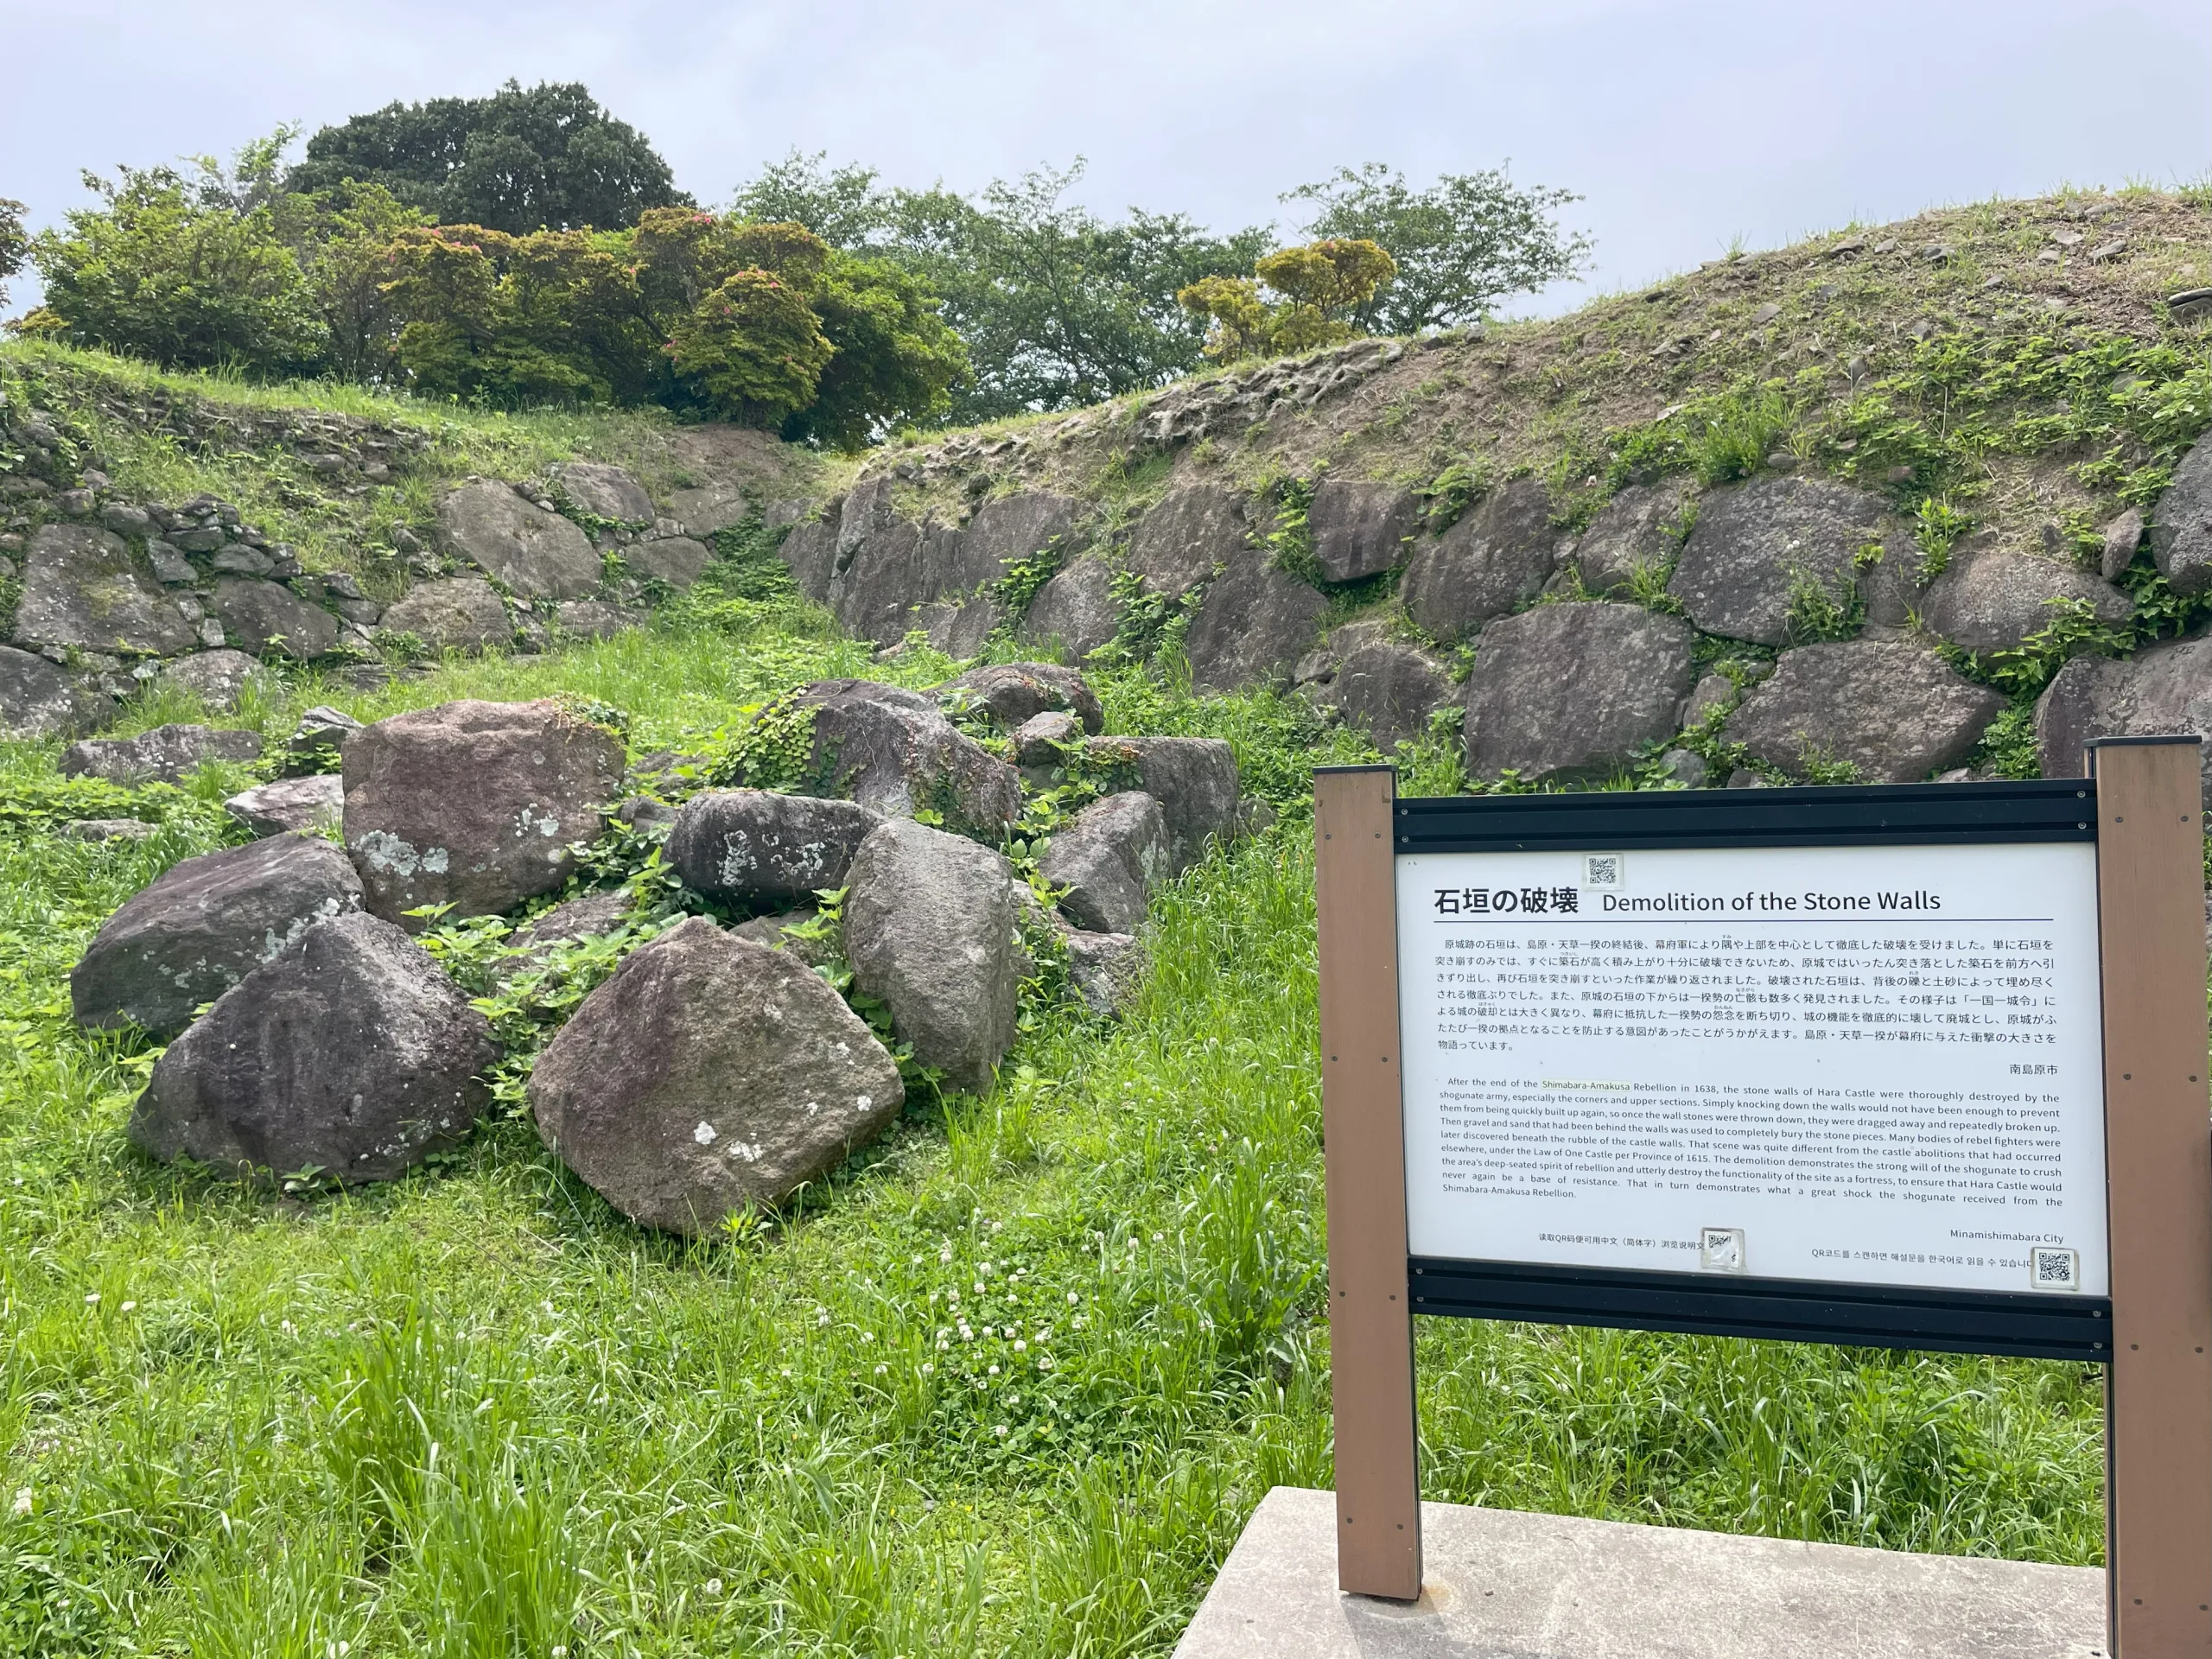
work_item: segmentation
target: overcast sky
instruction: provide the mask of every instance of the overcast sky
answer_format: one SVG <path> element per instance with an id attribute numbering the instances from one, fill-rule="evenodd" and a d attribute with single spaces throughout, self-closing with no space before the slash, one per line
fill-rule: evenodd
<path id="1" fill-rule="evenodd" d="M 372 4 L 0 0 L 8 88 L 0 99 L 0 195 L 23 199 L 40 225 L 86 201 L 78 170 L 230 149 L 287 120 L 316 126 L 391 100 L 491 91 L 502 79 L 578 79 L 656 143 L 684 188 L 709 204 L 791 146 L 875 165 L 894 183 L 976 188 L 994 176 L 1088 156 L 1084 196 L 1096 208 L 1182 209 L 1216 226 L 1292 219 L 1276 194 L 1343 163 L 1380 159 L 1419 180 L 1511 162 L 1515 178 L 1580 191 L 1571 221 L 1596 237 L 1595 287 L 1628 288 L 1717 256 L 1733 240 L 1764 247 L 1854 219 L 1886 220 L 1935 204 L 2139 178 L 2165 185 L 2212 173 L 2212 8 L 2200 0 L 1858 0 L 1856 3 L 1718 3 L 1712 0 L 1408 0 L 1395 4 L 1026 0 L 952 6 L 880 0 L 632 4 L 386 0 Z M 1571 305 L 1579 290 L 1554 290 L 1537 308 Z"/>

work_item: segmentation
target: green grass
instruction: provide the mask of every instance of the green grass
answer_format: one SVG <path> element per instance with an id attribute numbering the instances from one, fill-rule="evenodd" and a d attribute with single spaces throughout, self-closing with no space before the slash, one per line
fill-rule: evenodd
<path id="1" fill-rule="evenodd" d="M 67 1023 L 66 970 L 102 916 L 170 862 L 232 837 L 212 804 L 235 775 L 138 792 L 57 782 L 49 745 L 0 748 L 0 1652 L 48 1655 L 349 1656 L 1110 1655 L 1166 1653 L 1253 1506 L 1271 1484 L 1332 1483 L 1306 768 L 1363 753 L 1270 696 L 1201 700 L 1135 669 L 1101 677 L 1111 728 L 1227 735 L 1253 785 L 1285 808 L 1281 826 L 1196 868 L 1157 905 L 1148 982 L 1124 1021 L 1041 1020 L 990 1097 L 925 1102 L 777 1225 L 694 1244 L 638 1233 L 549 1157 L 524 1122 L 490 1122 L 443 1170 L 308 1202 L 248 1192 L 143 1160 L 120 1133 L 149 1055 Z M 1420 1333 L 1426 1490 L 1431 1497 L 1907 1548 L 2093 1563 L 2101 1553 L 2101 1378 L 2086 1367 L 1426 1320 Z M 729 626 L 628 635 L 535 664 L 461 664 L 346 705 L 365 717 L 458 696 L 579 695 L 627 709 L 633 750 L 705 743 L 744 708 L 802 678 L 862 669 L 865 654 L 804 617 L 720 614 Z M 149 842 L 92 848 L 40 832 L 63 817 L 124 810 L 162 822 Z M 307 679 L 264 696 L 242 718 L 273 733 L 328 689 Z M 1441 749 L 1408 755 L 1418 788 L 1459 786 Z M 912 652 L 884 672 L 920 684 L 947 664 Z"/>

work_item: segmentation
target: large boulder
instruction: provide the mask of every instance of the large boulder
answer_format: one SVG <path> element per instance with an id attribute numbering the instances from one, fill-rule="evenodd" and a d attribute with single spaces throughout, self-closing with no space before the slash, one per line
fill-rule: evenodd
<path id="1" fill-rule="evenodd" d="M 1021 622 L 1020 637 L 1033 646 L 1055 648 L 1078 663 L 1114 639 L 1120 625 L 1120 609 L 1113 590 L 1113 573 L 1102 560 L 1086 556 L 1053 575 L 1035 594 Z"/>
<path id="2" fill-rule="evenodd" d="M 1004 609 L 995 596 L 985 591 L 964 601 L 937 600 L 916 608 L 913 623 L 923 632 L 930 646 L 957 660 L 976 658 L 1004 619 Z"/>
<path id="3" fill-rule="evenodd" d="M 1090 740 L 1088 764 L 1105 777 L 1111 792 L 1140 789 L 1160 802 L 1168 835 L 1172 874 L 1179 874 L 1204 857 L 1209 841 L 1231 836 L 1240 788 L 1236 764 L 1230 744 L 1219 739 L 1110 736 Z"/>
<path id="4" fill-rule="evenodd" d="M 1052 836 L 1039 870 L 1047 885 L 1067 889 L 1058 906 L 1081 929 L 1106 933 L 1134 933 L 1145 919 L 1150 894 L 1168 877 L 1171 857 L 1166 821 L 1158 801 L 1141 790 L 1108 796 L 1090 804 Z"/>
<path id="5" fill-rule="evenodd" d="M 23 557 L 21 593 L 16 608 L 12 638 L 18 645 L 68 647 L 131 655 L 174 655 L 198 643 L 198 630 L 155 580 L 139 573 L 123 539 L 111 531 L 88 524 L 48 524 L 37 529 Z"/>
<path id="6" fill-rule="evenodd" d="M 2124 659 L 2078 656 L 2062 669 L 2037 703 L 2036 727 L 2040 771 L 2047 778 L 2085 776 L 2085 747 L 2091 737 L 2197 734 L 2206 740 L 2200 751 L 2204 779 L 2204 807 L 2212 811 L 2212 638 L 2202 637 L 2157 645 Z"/>
<path id="7" fill-rule="evenodd" d="M 531 600 L 580 598 L 599 584 L 603 574 L 602 560 L 582 531 L 569 520 L 523 499 L 509 485 L 480 479 L 455 488 L 437 506 L 438 528 L 448 547 L 503 583 L 512 592 Z"/>
<path id="8" fill-rule="evenodd" d="M 1655 579 L 1666 572 L 1676 555 L 1677 543 L 1669 528 L 1676 524 L 1693 491 L 1686 480 L 1671 480 L 1657 484 L 1630 486 L 1618 492 L 1599 512 L 1566 555 L 1586 588 L 1599 595 L 1627 589 L 1640 572 Z"/>
<path id="9" fill-rule="evenodd" d="M 2123 623 L 2133 613 L 2133 601 L 2116 587 L 2088 573 L 2046 559 L 1987 545 L 1955 550 L 1942 574 L 1926 591 L 1921 612 L 1924 626 L 1938 636 L 1973 652 L 2011 649 L 2053 622 L 2056 607 L 2072 601 L 2087 602 L 2097 621 L 2107 624 Z"/>
<path id="10" fill-rule="evenodd" d="M 827 1173 L 895 1118 L 905 1099 L 898 1067 L 866 1024 L 798 957 L 726 934 L 704 918 L 690 918 L 634 951 L 583 1002 L 537 1059 L 527 1093 L 545 1145 L 615 1208 L 638 1224 L 682 1235 L 703 1236 L 738 1211 L 779 1202 Z"/>
<path id="11" fill-rule="evenodd" d="M 605 827 L 604 810 L 620 789 L 625 759 L 622 743 L 611 731 L 569 715 L 553 701 L 521 703 L 461 701 L 385 719 L 352 735 L 343 753 L 345 841 L 362 874 L 372 912 L 418 928 L 427 924 L 403 912 L 423 906 L 450 905 L 460 917 L 497 913 L 563 884 L 575 866 L 572 843 L 592 842 Z"/>
<path id="12" fill-rule="evenodd" d="M 1118 1014 L 1141 986 L 1144 962 L 1141 943 L 1133 935 L 1071 931 L 1063 937 L 1068 954 L 1068 977 L 1088 1010 L 1095 1015 L 1109 1018 Z"/>
<path id="13" fill-rule="evenodd" d="M 1325 580 L 1336 582 L 1350 582 L 1391 569 L 1406 559 L 1422 521 L 1420 503 L 1410 490 L 1386 483 L 1325 479 L 1314 490 L 1306 517 L 1313 555 Z"/>
<path id="14" fill-rule="evenodd" d="M 210 760 L 247 765 L 261 755 L 264 740 L 255 732 L 171 723 L 128 739 L 86 740 L 69 745 L 60 758 L 59 769 L 64 776 L 93 776 L 118 784 L 177 783 Z"/>
<path id="15" fill-rule="evenodd" d="M 1325 598 L 1308 583 L 1273 567 L 1257 549 L 1239 550 L 1209 588 L 1186 634 L 1185 647 L 1195 685 L 1202 690 L 1224 690 L 1285 684 L 1295 663 L 1311 648 L 1328 606 Z"/>
<path id="16" fill-rule="evenodd" d="M 713 559 L 712 550 L 702 542 L 685 537 L 664 537 L 638 543 L 624 550 L 624 558 L 632 572 L 641 578 L 658 582 L 680 593 L 695 585 Z"/>
<path id="17" fill-rule="evenodd" d="M 1367 731 L 1385 753 L 1400 742 L 1417 738 L 1427 731 L 1432 712 L 1452 700 L 1457 690 L 1439 662 L 1428 653 L 1403 644 L 1379 641 L 1360 645 L 1339 663 L 1326 695 L 1349 722 Z"/>
<path id="18" fill-rule="evenodd" d="M 1404 575 L 1401 594 L 1408 612 L 1424 632 L 1447 643 L 1479 631 L 1488 621 L 1534 601 L 1557 566 L 1559 535 L 1551 524 L 1551 502 L 1541 481 L 1526 477 L 1510 480 L 1491 492 L 1440 537 L 1420 546 Z"/>
<path id="19" fill-rule="evenodd" d="M 554 623 L 562 634 L 575 639 L 606 639 L 638 626 L 646 620 L 643 613 L 593 600 L 563 601 L 555 607 Z"/>
<path id="20" fill-rule="evenodd" d="M 2158 568 L 2177 592 L 2190 595 L 2212 588 L 2212 435 L 2197 440 L 2175 469 L 2171 481 L 2152 510 L 2150 536 L 2152 551 Z"/>
<path id="21" fill-rule="evenodd" d="M 189 1025 L 195 1008 L 219 996 L 311 927 L 360 908 L 363 887 L 346 855 L 325 840 L 287 834 L 185 860 L 170 868 L 108 918 L 71 974 L 72 1007 L 78 1024 L 91 1027 L 140 1027 L 156 1038 L 168 1038 Z"/>
<path id="22" fill-rule="evenodd" d="M 271 1182 L 308 1169 L 349 1184 L 393 1178 L 467 1135 L 490 1097 L 480 1074 L 499 1054 L 487 1022 L 427 952 L 391 924 L 354 912 L 315 926 L 238 982 L 162 1055 L 129 1122 L 130 1141 L 159 1160 L 181 1156 L 251 1179 Z"/>
<path id="23" fill-rule="evenodd" d="M 1725 724 L 1724 735 L 1756 759 L 1795 773 L 1816 762 L 1847 762 L 1867 781 L 1915 781 L 1962 763 L 2005 702 L 1999 693 L 1964 679 L 1932 652 L 1905 642 L 1860 641 L 1815 645 L 1782 653 L 1772 677 L 1753 690 Z"/>
<path id="24" fill-rule="evenodd" d="M 940 1071 L 959 1088 L 985 1089 L 1015 1035 L 1020 970 L 1016 948 L 1017 886 L 1009 864 L 999 853 L 965 838 L 900 818 L 881 823 L 862 844 L 849 870 L 843 917 L 846 956 L 857 988 L 888 1007 L 894 1033 L 909 1044 L 918 1063 Z"/>
<path id="25" fill-rule="evenodd" d="M 1141 516 L 1132 532 L 1126 553 L 1126 568 L 1141 577 L 1148 592 L 1175 597 L 1211 577 L 1216 567 L 1228 563 L 1236 552 L 1252 544 L 1242 499 L 1224 486 L 1205 482 L 1173 490 Z"/>
<path id="26" fill-rule="evenodd" d="M 1048 550 L 1071 544 L 1077 503 L 1070 498 L 1049 492 L 1023 492 L 991 499 L 977 508 L 963 532 L 959 563 L 944 592 L 963 593 L 1001 577 L 1012 567 Z"/>
<path id="27" fill-rule="evenodd" d="M 1640 747 L 1674 733 L 1677 710 L 1692 688 L 1694 632 L 1684 621 L 1633 606 L 1599 602 L 1546 605 L 1493 622 L 1485 629 L 1465 690 L 1465 747 L 1468 769 L 1481 778 L 1511 770 L 1528 781 L 1599 778 L 1630 762 Z"/>
<path id="28" fill-rule="evenodd" d="M 225 576 L 217 582 L 207 608 L 223 624 L 226 638 L 236 647 L 261 657 L 307 661 L 327 653 L 337 643 L 340 626 L 334 616 L 277 582 L 238 576 Z"/>
<path id="29" fill-rule="evenodd" d="M 858 543 L 853 557 L 833 581 L 830 603 L 846 629 L 882 645 L 896 644 L 917 626 L 914 612 L 921 605 L 952 591 L 961 560 L 961 530 L 929 521 L 895 520 L 874 529 Z"/>
<path id="30" fill-rule="evenodd" d="M 1020 782 L 1014 770 L 956 728 L 934 704 L 916 694 L 868 682 L 830 680 L 804 687 L 801 700 L 815 709 L 810 773 L 821 793 L 844 797 L 886 817 L 910 817 L 921 809 L 935 811 L 954 830 L 995 839 L 1021 814 Z"/>
<path id="31" fill-rule="evenodd" d="M 652 499 L 640 481 L 626 469 L 608 463 L 570 461 L 553 469 L 555 478 L 569 504 L 593 518 L 631 524 L 648 524 L 656 517 Z"/>
<path id="32" fill-rule="evenodd" d="M 795 584 L 804 597 L 819 604 L 829 599 L 837 552 L 838 520 L 836 512 L 827 509 L 821 519 L 803 521 L 791 525 L 779 546 L 779 556 L 791 571 Z"/>
<path id="33" fill-rule="evenodd" d="M 690 888 L 715 900 L 755 909 L 785 909 L 822 890 L 841 887 L 860 844 L 880 821 L 879 814 L 853 802 L 745 789 L 702 792 L 684 803 L 665 842 L 664 856 Z"/>
<path id="34" fill-rule="evenodd" d="M 38 655 L 0 645 L 0 737 L 33 739 L 67 736 L 98 728 L 110 712 L 106 698 L 79 689 L 61 670 Z"/>
<path id="35" fill-rule="evenodd" d="M 379 626 L 388 632 L 412 634 L 433 650 L 473 652 L 512 643 L 514 628 L 503 600 L 488 582 L 478 576 L 434 580 L 418 585 L 383 612 Z"/>
<path id="36" fill-rule="evenodd" d="M 327 773 L 282 779 L 239 792 L 223 802 L 226 811 L 257 836 L 267 836 L 294 831 L 313 834 L 341 830 L 344 798 L 343 780 L 337 773 Z"/>
<path id="37" fill-rule="evenodd" d="M 255 658 L 238 650 L 219 649 L 194 653 L 164 664 L 159 677 L 161 685 L 195 694 L 208 709 L 219 713 L 232 713 L 247 687 L 261 671 L 261 664 Z"/>
<path id="38" fill-rule="evenodd" d="M 957 705 L 979 711 L 995 725 L 1009 729 L 1020 727 L 1040 713 L 1062 709 L 1077 715 L 1087 731 L 1096 733 L 1103 725 L 1103 708 L 1096 692 L 1077 670 L 1050 663 L 1027 662 L 987 665 L 970 670 L 934 689 L 932 695 L 947 707 Z"/>
<path id="39" fill-rule="evenodd" d="M 1858 560 L 1864 547 L 1879 539 L 1885 508 L 1878 498 L 1840 483 L 1796 474 L 1771 474 L 1707 493 L 1668 587 L 1701 631 L 1775 646 L 1787 643 L 1792 594 L 1802 583 L 1815 583 L 1832 595 L 1846 596 L 1858 581 Z"/>

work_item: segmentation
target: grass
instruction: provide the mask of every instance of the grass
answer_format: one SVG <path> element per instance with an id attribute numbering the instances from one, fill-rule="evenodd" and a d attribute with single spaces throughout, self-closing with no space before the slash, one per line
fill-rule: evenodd
<path id="1" fill-rule="evenodd" d="M 307 1200 L 253 1193 L 143 1160 L 120 1135 L 149 1054 L 68 1024 L 65 972 L 103 915 L 169 863 L 232 837 L 213 804 L 236 773 L 134 792 L 54 779 L 50 745 L 0 753 L 0 1651 L 58 1655 L 307 1656 L 1165 1654 L 1252 1508 L 1273 1484 L 1332 1484 L 1306 769 L 1364 753 L 1272 696 L 1194 699 L 1171 675 L 1130 669 L 1100 677 L 1112 729 L 1218 733 L 1285 815 L 1280 827 L 1194 869 L 1157 905 L 1147 983 L 1118 1025 L 1060 1016 L 1035 1023 L 993 1096 L 925 1102 L 779 1222 L 693 1244 L 639 1234 L 549 1157 L 524 1122 L 487 1122 L 452 1165 L 387 1185 Z M 2101 1552 L 2101 1379 L 2084 1367 L 1425 1319 L 1419 1333 L 1426 1490 L 1434 1498 L 1926 1550 L 2093 1563 Z M 804 612 L 629 635 L 536 664 L 454 663 L 379 694 L 336 698 L 363 718 L 458 696 L 574 695 L 626 709 L 633 750 L 698 744 L 776 690 L 866 661 Z M 88 847 L 41 832 L 61 817 L 123 810 L 163 823 L 147 842 Z M 273 733 L 332 689 L 306 678 L 262 695 L 239 718 Z M 1414 788 L 1461 786 L 1441 746 L 1406 754 Z M 948 665 L 918 652 L 880 671 L 920 684 Z"/>

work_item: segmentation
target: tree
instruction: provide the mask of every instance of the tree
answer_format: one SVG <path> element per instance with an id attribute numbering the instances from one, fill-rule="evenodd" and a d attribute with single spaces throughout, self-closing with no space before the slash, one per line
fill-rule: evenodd
<path id="1" fill-rule="evenodd" d="M 855 252 L 882 241 L 892 223 L 892 197 L 876 188 L 878 172 L 859 164 L 825 169 L 826 151 L 807 156 L 793 148 L 781 162 L 766 165 L 759 177 L 739 188 L 732 202 L 732 217 L 747 220 L 795 223 L 804 226 L 833 249 Z"/>
<path id="2" fill-rule="evenodd" d="M 380 185 L 401 202 L 445 223 L 471 223 L 517 236 L 537 231 L 626 227 L 647 207 L 689 204 L 691 198 L 674 188 L 671 169 L 640 132 L 603 111 L 582 84 L 543 84 L 526 90 L 512 79 L 489 99 L 437 99 L 414 105 L 397 103 L 315 132 L 286 184 L 296 194 L 337 191 L 352 183 Z"/>
<path id="3" fill-rule="evenodd" d="M 26 210 L 23 202 L 0 197 L 0 279 L 19 274 L 27 261 L 30 245 L 22 218 Z M 7 291 L 3 279 L 0 281 L 0 304 L 5 303 Z"/>
<path id="4" fill-rule="evenodd" d="M 813 403 L 822 374 L 836 353 L 804 292 L 797 283 L 759 268 L 738 270 L 676 322 L 666 349 L 677 372 L 698 381 L 721 412 L 750 424 L 773 425 Z"/>
<path id="5" fill-rule="evenodd" d="M 833 251 L 810 301 L 836 352 L 823 374 L 813 402 L 784 421 L 783 436 L 855 450 L 880 437 L 887 429 L 928 423 L 950 406 L 951 389 L 967 378 L 969 362 L 961 337 L 945 322 L 933 293 L 916 277 L 887 258 L 869 258 Z"/>
<path id="6" fill-rule="evenodd" d="M 395 378 L 397 336 L 404 321 L 387 286 L 392 279 L 391 247 L 402 231 L 426 225 L 428 217 L 404 206 L 380 185 L 357 185 L 344 191 L 283 196 L 273 208 L 279 234 L 298 258 L 326 332 L 328 368 L 343 378 L 377 385 Z"/>
<path id="7" fill-rule="evenodd" d="M 1287 192 L 1281 200 L 1309 203 L 1317 210 L 1305 228 L 1308 235 L 1328 238 L 1369 240 L 1382 248 L 1395 263 L 1396 276 L 1357 308 L 1351 321 L 1361 332 L 1405 334 L 1481 320 L 1507 295 L 1535 291 L 1553 281 L 1573 277 L 1586 268 L 1591 243 L 1586 234 L 1563 234 L 1553 214 L 1555 209 L 1581 198 L 1562 189 L 1515 187 L 1501 168 L 1468 175 L 1442 175 L 1429 190 L 1412 191 L 1399 173 L 1379 163 L 1370 163 Z"/>
<path id="8" fill-rule="evenodd" d="M 1177 301 L 1187 312 L 1209 320 L 1204 353 L 1216 361 L 1230 361 L 1247 356 L 1296 353 L 1351 338 L 1358 331 L 1351 321 L 1395 273 L 1392 258 L 1373 242 L 1363 239 L 1327 239 L 1271 253 L 1255 262 L 1255 278 L 1214 276 L 1180 289 Z M 1262 285 L 1281 297 L 1272 303 L 1262 296 Z"/>

